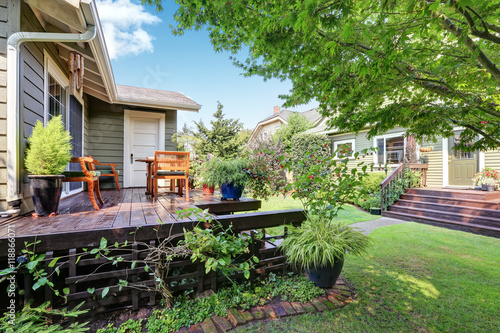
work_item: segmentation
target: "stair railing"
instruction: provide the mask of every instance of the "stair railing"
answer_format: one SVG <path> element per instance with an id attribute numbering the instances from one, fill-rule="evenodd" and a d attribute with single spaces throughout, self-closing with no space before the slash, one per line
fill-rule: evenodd
<path id="1" fill-rule="evenodd" d="M 389 199 L 392 193 L 401 190 L 405 192 L 406 188 L 398 188 L 401 184 L 400 180 L 404 177 L 403 169 L 404 171 L 405 165 L 402 163 L 389 174 L 381 183 L 381 211 L 386 211 L 389 204 Z M 417 171 L 422 173 L 421 183 L 420 186 L 425 187 L 427 186 L 426 183 L 428 164 L 410 163 L 411 164 L 406 164 L 406 166 L 412 170 Z M 409 187 L 411 187 L 416 184 L 409 184 Z"/>
<path id="2" fill-rule="evenodd" d="M 402 176 L 402 172 L 404 168 L 404 164 L 399 164 L 398 167 L 393 170 L 381 183 L 381 211 L 385 211 L 387 208 L 388 196 L 389 198 L 390 191 L 394 191 L 396 184 Z"/>

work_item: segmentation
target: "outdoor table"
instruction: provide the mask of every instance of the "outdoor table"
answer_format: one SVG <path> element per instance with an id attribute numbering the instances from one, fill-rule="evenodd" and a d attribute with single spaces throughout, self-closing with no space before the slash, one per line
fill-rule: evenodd
<path id="1" fill-rule="evenodd" d="M 143 162 L 147 163 L 147 176 L 146 193 L 147 195 L 151 195 L 152 193 L 152 186 L 153 188 L 152 179 L 152 165 L 154 162 L 154 158 L 146 158 L 144 159 L 136 159 L 135 161 L 139 162 Z"/>

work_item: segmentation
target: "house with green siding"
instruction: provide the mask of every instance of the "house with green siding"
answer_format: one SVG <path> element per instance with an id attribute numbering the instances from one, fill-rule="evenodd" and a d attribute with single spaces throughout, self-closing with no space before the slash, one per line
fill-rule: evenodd
<path id="1" fill-rule="evenodd" d="M 424 142 L 417 145 L 417 157 L 428 164 L 427 179 L 427 186 L 443 188 L 469 188 L 473 186 L 472 179 L 473 175 L 485 167 L 490 167 L 500 171 L 500 150 L 479 151 L 471 153 L 462 152 L 455 149 L 460 131 L 457 127 L 454 137 L 439 139 L 435 142 Z M 387 164 L 390 169 L 403 162 L 406 148 L 406 128 L 396 127 L 379 136 L 369 139 L 367 135 L 368 127 L 358 133 L 346 133 L 328 127 L 326 118 L 323 118 L 316 126 L 307 132 L 312 133 L 319 133 L 326 134 L 332 142 L 332 149 L 335 150 L 340 146 L 346 147 L 353 152 L 358 152 L 371 147 L 378 147 L 378 153 L 365 157 L 366 162 L 378 164 Z M 420 147 L 432 147 L 431 152 L 420 152 Z M 358 162 L 350 161 L 353 167 Z"/>
<path id="2" fill-rule="evenodd" d="M 20 199 L 22 212 L 32 211 L 32 203 L 24 160 L 27 140 L 37 120 L 46 123 L 52 116 L 61 115 L 73 138 L 73 156 L 91 155 L 102 163 L 118 163 L 120 186 L 133 187 L 145 186 L 146 164 L 134 160 L 153 155 L 155 150 L 176 150 L 171 138 L 176 129 L 178 110 L 197 112 L 202 107 L 190 98 L 177 92 L 116 85 L 94 0 L 0 0 L 0 210 L 9 209 L 9 203 Z M 66 183 L 63 197 L 83 190 L 83 183 Z M 111 182 L 103 182 L 102 187 L 115 186 Z"/>

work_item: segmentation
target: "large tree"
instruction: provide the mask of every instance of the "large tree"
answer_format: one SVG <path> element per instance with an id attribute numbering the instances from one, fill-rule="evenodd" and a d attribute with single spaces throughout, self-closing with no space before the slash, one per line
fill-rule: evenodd
<path id="1" fill-rule="evenodd" d="M 383 132 L 397 125 L 406 127 L 419 138 L 436 138 L 443 135 L 451 135 L 454 127 L 463 127 L 462 144 L 480 136 L 471 149 L 499 148 L 500 144 L 500 24 L 500 0 L 267 0 L 206 1 L 202 0 L 175 0 L 180 6 L 175 16 L 179 24 L 173 33 L 182 34 L 185 29 L 208 28 L 215 51 L 225 50 L 236 52 L 248 48 L 250 56 L 243 62 L 233 61 L 249 75 L 260 75 L 267 78 L 291 79 L 294 89 L 285 97 L 287 107 L 303 104 L 315 99 L 319 101 L 324 115 L 331 117 L 330 125 L 346 131 L 357 131 L 373 123 L 370 135 Z M 142 0 L 147 3 L 161 5 L 161 0 Z"/>
<path id="2" fill-rule="evenodd" d="M 234 158 L 240 153 L 243 148 L 243 145 L 247 140 L 246 136 L 241 133 L 242 125 L 238 119 L 226 119 L 223 112 L 223 105 L 218 101 L 217 111 L 213 114 L 214 120 L 210 120 L 211 128 L 206 127 L 203 122 L 204 121 L 195 122 L 196 129 L 191 134 L 197 139 L 194 147 L 198 156 L 206 155 L 210 153 L 218 157 L 225 158 Z"/>

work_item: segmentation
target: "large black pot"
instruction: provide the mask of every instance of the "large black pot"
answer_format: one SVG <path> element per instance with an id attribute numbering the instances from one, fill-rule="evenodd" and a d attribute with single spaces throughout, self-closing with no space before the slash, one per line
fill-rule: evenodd
<path id="1" fill-rule="evenodd" d="M 221 200 L 228 200 L 226 199 L 238 200 L 242 195 L 242 194 L 244 187 L 235 186 L 234 183 L 230 182 L 232 183 L 226 183 L 221 185 L 220 187 L 222 196 Z"/>
<path id="2" fill-rule="evenodd" d="M 314 282 L 317 287 L 324 288 L 329 288 L 333 286 L 336 282 L 342 270 L 343 266 L 343 259 L 336 258 L 333 266 L 329 265 L 324 267 L 314 268 L 309 268 L 306 272 L 310 281 Z"/>
<path id="3" fill-rule="evenodd" d="M 35 213 L 39 216 L 47 216 L 53 213 L 57 213 L 62 190 L 64 175 L 29 175 L 30 181 L 30 189 L 35 210 Z"/>

